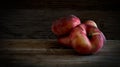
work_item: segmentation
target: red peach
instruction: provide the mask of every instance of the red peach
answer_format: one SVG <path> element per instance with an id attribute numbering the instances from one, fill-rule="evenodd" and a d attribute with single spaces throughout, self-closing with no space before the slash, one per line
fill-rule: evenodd
<path id="1" fill-rule="evenodd" d="M 88 37 L 86 35 L 86 31 L 83 27 L 85 26 L 82 24 L 80 25 L 73 29 L 73 30 L 70 35 L 71 43 L 73 48 L 80 54 L 89 54 L 92 48 L 91 43 L 89 41 Z"/>
<path id="2" fill-rule="evenodd" d="M 97 27 L 97 23 L 96 25 L 95 21 L 91 20 L 87 20 L 83 23 L 89 25 L 96 27 Z"/>
<path id="3" fill-rule="evenodd" d="M 60 36 L 64 35 L 70 32 L 71 30 L 72 29 L 81 23 L 80 19 L 77 17 L 73 15 L 71 15 L 64 17 L 60 18 L 53 22 L 52 27 L 51 26 L 52 31 L 55 35 Z"/>
<path id="4" fill-rule="evenodd" d="M 80 24 L 80 25 L 73 29 L 70 35 L 71 43 L 72 47 L 80 54 L 93 54 L 97 52 L 102 48 L 104 41 L 104 39 L 100 30 L 97 28 L 96 27 L 84 24 Z"/>
<path id="5" fill-rule="evenodd" d="M 103 45 L 105 40 L 104 39 L 104 35 L 103 34 L 98 28 L 91 26 L 88 25 L 87 28 L 88 26 L 87 31 L 88 32 L 87 35 L 91 43 L 92 47 L 91 53 L 96 53 L 101 49 Z"/>
<path id="6" fill-rule="evenodd" d="M 58 38 L 58 42 L 62 45 L 68 47 L 72 47 L 71 44 L 71 42 L 69 36 L 64 36 L 66 37 L 62 37 Z"/>

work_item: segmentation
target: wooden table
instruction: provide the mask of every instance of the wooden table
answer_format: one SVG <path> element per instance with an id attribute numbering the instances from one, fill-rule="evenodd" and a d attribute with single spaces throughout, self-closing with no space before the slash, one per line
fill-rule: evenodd
<path id="1" fill-rule="evenodd" d="M 72 66 L 77 67 L 109 67 L 107 66 L 114 67 L 120 67 L 120 41 L 118 40 L 107 40 L 102 49 L 97 54 L 84 56 L 79 55 L 71 48 L 64 47 L 57 43 L 56 40 L 48 39 L 3 39 L 5 40 L 0 40 L 0 53 L 1 51 L 0 60 L 0 67 L 74 67 Z"/>

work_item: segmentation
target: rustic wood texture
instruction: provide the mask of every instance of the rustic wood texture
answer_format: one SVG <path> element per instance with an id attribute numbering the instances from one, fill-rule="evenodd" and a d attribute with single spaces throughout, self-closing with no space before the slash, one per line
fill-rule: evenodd
<path id="1" fill-rule="evenodd" d="M 120 30 L 120 26 L 119 22 L 120 16 L 119 0 L 11 0 L 7 1 L 5 0 L 1 0 L 0 3 L 0 40 L 1 38 L 6 39 L 32 39 L 54 39 L 56 38 L 52 33 L 50 29 L 52 22 L 56 19 L 63 16 L 73 14 L 79 17 L 82 21 L 86 19 L 91 19 L 95 20 L 97 24 L 100 29 L 105 35 L 107 39 L 118 40 L 120 40 L 120 34 L 119 36 Z"/>
<path id="2" fill-rule="evenodd" d="M 120 45 L 120 41 L 118 40 L 107 40 L 102 49 L 97 53 L 93 55 L 87 55 L 85 56 L 79 55 L 71 48 L 64 47 L 57 43 L 57 41 L 52 39 L 3 39 L 5 40 L 0 40 L 0 58 L 0 63 L 1 67 L 74 67 L 78 67 L 82 66 L 87 67 L 120 67 L 120 63 L 119 65 L 120 60 L 119 55 L 120 57 L 120 49 L 119 51 Z"/>
<path id="3" fill-rule="evenodd" d="M 119 9 L 120 3 L 119 5 L 119 0 L 11 0 L 9 1 L 4 0 L 0 1 L 0 8 L 5 9 L 38 9 L 45 8 L 60 9 L 62 8 L 67 9 L 71 9 L 86 10 L 113 10 L 111 11 L 115 10 L 119 10 L 120 8 Z"/>
<path id="4" fill-rule="evenodd" d="M 115 11 L 109 10 L 111 11 L 97 10 L 84 10 L 68 9 L 53 9 L 47 8 L 49 9 L 43 8 L 45 9 L 4 9 L 0 10 L 0 38 L 9 39 L 7 38 L 18 39 L 22 39 L 27 38 L 27 39 L 31 38 L 36 39 L 54 39 L 56 38 L 52 32 L 51 33 L 51 28 L 52 22 L 60 17 L 62 17 L 68 15 L 73 14 L 77 16 L 83 21 L 86 19 L 90 19 L 94 20 L 97 24 L 99 28 L 105 35 L 107 39 L 116 40 L 120 40 L 120 34 L 119 36 L 120 30 L 120 25 L 119 21 L 120 17 L 120 13 L 119 11 Z"/>

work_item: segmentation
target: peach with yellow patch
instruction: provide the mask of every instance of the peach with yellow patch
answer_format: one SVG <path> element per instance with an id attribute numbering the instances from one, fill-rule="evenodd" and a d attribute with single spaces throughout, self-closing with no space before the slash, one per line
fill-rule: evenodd
<path id="1" fill-rule="evenodd" d="M 98 49 L 101 49 L 103 45 L 104 41 L 104 39 L 100 30 L 97 28 L 96 27 L 84 24 L 80 24 L 80 25 L 73 29 L 73 30 L 70 35 L 71 43 L 72 47 L 80 54 L 93 54 L 97 52 L 98 51 L 100 50 Z"/>
<path id="2" fill-rule="evenodd" d="M 85 24 L 96 27 L 98 28 L 96 23 L 94 22 L 96 21 L 91 20 L 87 20 L 83 23 Z"/>

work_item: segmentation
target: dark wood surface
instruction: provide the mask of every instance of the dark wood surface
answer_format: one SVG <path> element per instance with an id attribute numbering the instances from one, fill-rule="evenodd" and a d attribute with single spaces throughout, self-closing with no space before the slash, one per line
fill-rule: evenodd
<path id="1" fill-rule="evenodd" d="M 102 49 L 97 53 L 93 55 L 87 55 L 85 56 L 79 55 L 71 48 L 64 47 L 57 43 L 56 40 L 50 39 L 5 39 L 3 40 L 4 39 L 0 40 L 0 65 L 1 65 L 0 67 L 74 67 L 82 67 L 80 66 L 89 67 L 120 67 L 120 49 L 120 41 L 118 40 L 107 40 Z"/>

